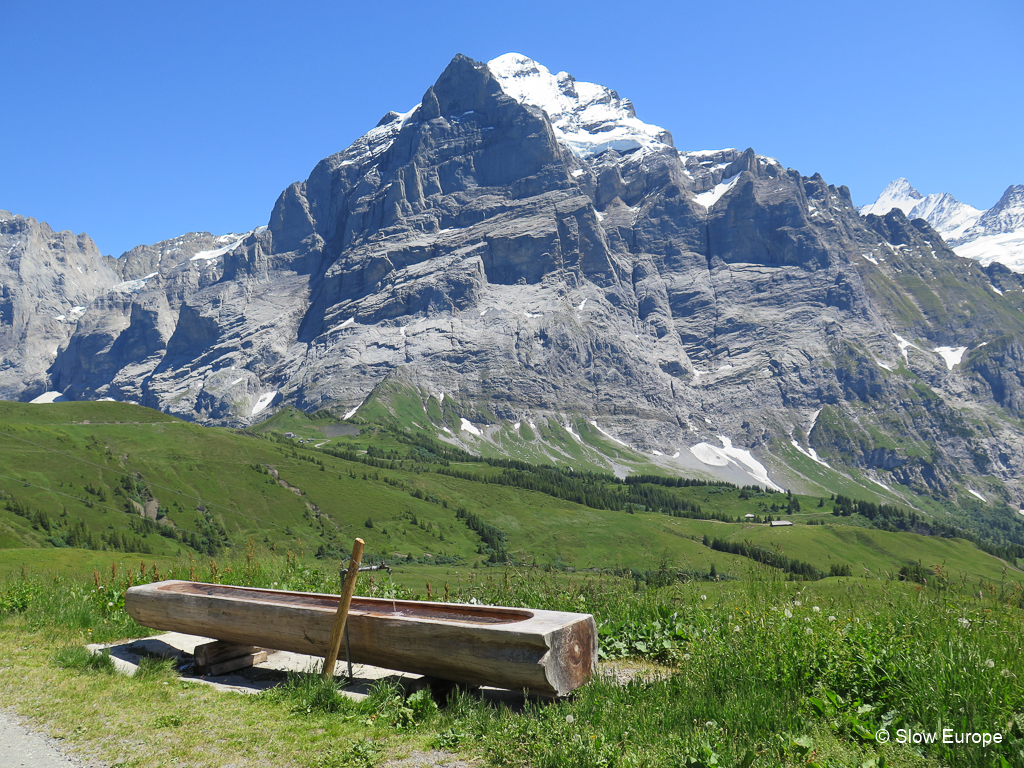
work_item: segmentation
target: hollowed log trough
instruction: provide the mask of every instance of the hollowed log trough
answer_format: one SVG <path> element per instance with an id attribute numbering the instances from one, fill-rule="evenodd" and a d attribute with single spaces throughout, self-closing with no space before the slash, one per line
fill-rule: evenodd
<path id="1" fill-rule="evenodd" d="M 548 696 L 564 696 L 586 682 L 596 669 L 598 650 L 596 626 L 592 615 L 516 608 L 383 599 L 354 596 L 348 616 L 351 661 L 467 684 L 522 689 Z M 130 588 L 125 595 L 125 609 L 139 623 L 147 627 L 209 637 L 229 642 L 319 656 L 326 656 L 339 596 L 178 581 L 164 581 Z"/>

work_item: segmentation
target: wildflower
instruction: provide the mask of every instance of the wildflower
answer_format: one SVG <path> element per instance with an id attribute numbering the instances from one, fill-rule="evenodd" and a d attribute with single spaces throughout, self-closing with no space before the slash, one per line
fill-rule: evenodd
<path id="1" fill-rule="evenodd" d="M 573 723 L 574 721 L 574 715 L 570 714 L 565 717 L 565 721 L 569 724 Z"/>
<path id="2" fill-rule="evenodd" d="M 812 610 L 814 611 L 812 612 L 819 613 L 820 611 L 820 607 L 818 606 L 813 606 Z"/>
<path id="3" fill-rule="evenodd" d="M 999 673 L 1004 677 L 1010 677 L 1012 674 L 1010 670 L 1005 668 Z"/>
<path id="4" fill-rule="evenodd" d="M 702 594 L 700 597 L 700 598 L 702 601 L 706 601 L 707 600 L 707 596 Z"/>
<path id="5" fill-rule="evenodd" d="M 992 668 L 996 665 L 992 659 L 988 659 L 984 662 L 984 666 L 987 668 Z"/>
<path id="6" fill-rule="evenodd" d="M 688 661 L 691 657 L 692 656 L 688 653 L 687 653 L 683 655 L 683 659 L 684 661 Z"/>
<path id="7" fill-rule="evenodd" d="M 804 617 L 804 621 L 806 622 L 810 622 L 810 617 Z"/>
<path id="8" fill-rule="evenodd" d="M 813 635 L 813 630 L 809 627 L 805 629 L 805 633 L 808 635 Z"/>
<path id="9" fill-rule="evenodd" d="M 715 722 L 713 721 L 706 721 L 705 723 L 705 727 L 707 727 L 711 728 L 715 727 Z"/>
<path id="10" fill-rule="evenodd" d="M 830 615 L 828 618 L 829 623 L 830 622 L 834 622 L 836 621 L 836 617 L 834 615 Z"/>
<path id="11" fill-rule="evenodd" d="M 784 610 L 784 614 L 786 618 L 792 618 L 793 614 L 788 608 Z"/>
<path id="12" fill-rule="evenodd" d="M 799 600 L 794 600 L 793 603 L 796 607 L 800 607 L 802 604 L 803 603 Z"/>
<path id="13" fill-rule="evenodd" d="M 961 627 L 965 629 L 969 627 L 972 621 L 964 617 L 962 617 L 957 620 Z"/>
<path id="14" fill-rule="evenodd" d="M 114 603 L 112 602 L 108 602 L 107 605 L 107 607 L 113 607 L 114 605 Z"/>
<path id="15" fill-rule="evenodd" d="M 734 632 L 740 632 L 741 630 L 740 626 L 738 625 L 737 624 L 734 628 Z"/>

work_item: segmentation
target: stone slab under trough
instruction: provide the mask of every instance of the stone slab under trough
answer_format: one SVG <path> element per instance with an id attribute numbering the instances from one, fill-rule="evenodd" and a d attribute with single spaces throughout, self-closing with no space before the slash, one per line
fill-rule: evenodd
<path id="1" fill-rule="evenodd" d="M 266 661 L 219 676 L 194 674 L 194 651 L 199 646 L 212 642 L 211 638 L 171 632 L 154 636 L 105 644 L 90 644 L 86 647 L 94 653 L 108 651 L 117 671 L 127 675 L 133 675 L 144 657 L 169 658 L 175 660 L 181 679 L 208 685 L 220 690 L 246 694 L 257 694 L 284 682 L 289 673 L 299 672 L 319 675 L 323 662 L 321 657 L 268 649 Z M 440 682 L 427 677 L 363 664 L 353 664 L 353 683 L 340 688 L 344 695 L 357 701 L 366 697 L 373 686 L 381 680 L 395 681 L 407 691 L 414 691 Z M 476 690 L 481 699 L 513 708 L 520 708 L 527 699 L 522 692 L 484 686 Z M 347 680 L 347 663 L 342 659 L 336 663 L 335 672 L 339 684 Z M 530 694 L 529 701 L 543 701 L 547 699 Z"/>
<path id="2" fill-rule="evenodd" d="M 284 651 L 266 649 L 267 660 L 253 666 L 218 676 L 194 674 L 193 668 L 195 647 L 211 642 L 211 638 L 170 632 L 154 636 L 108 644 L 91 644 L 87 646 L 94 654 L 108 650 L 117 670 L 128 675 L 133 675 L 143 657 L 175 658 L 182 679 L 203 683 L 219 689 L 243 693 L 258 693 L 284 681 L 289 672 L 303 672 L 319 674 L 323 663 L 323 658 Z M 383 679 L 391 679 L 405 686 L 414 686 L 421 676 L 360 664 L 353 664 L 353 683 L 341 689 L 344 694 L 355 700 L 363 699 L 375 683 Z M 347 679 L 347 665 L 342 659 L 336 665 L 336 675 L 342 680 Z"/>

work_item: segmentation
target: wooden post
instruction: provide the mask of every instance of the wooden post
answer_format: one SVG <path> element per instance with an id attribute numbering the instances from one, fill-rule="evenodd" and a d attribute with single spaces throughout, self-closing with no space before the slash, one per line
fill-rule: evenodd
<path id="1" fill-rule="evenodd" d="M 348 572 L 340 598 L 328 648 L 328 653 L 325 657 L 321 677 L 325 681 L 333 679 L 335 666 L 337 659 L 349 610 L 357 579 L 364 546 L 364 539 L 356 538 L 354 544 Z"/>

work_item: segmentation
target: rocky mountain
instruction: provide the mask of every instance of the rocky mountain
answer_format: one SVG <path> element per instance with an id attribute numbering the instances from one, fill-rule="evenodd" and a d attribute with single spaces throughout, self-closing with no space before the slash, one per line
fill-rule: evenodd
<path id="1" fill-rule="evenodd" d="M 1013 185 L 1007 189 L 995 206 L 985 212 L 960 202 L 947 193 L 931 194 L 923 197 L 904 177 L 890 183 L 875 202 L 860 209 L 861 213 L 883 215 L 894 208 L 900 209 L 909 219 L 924 218 L 953 248 L 958 255 L 976 260 L 984 266 L 994 263 L 1002 264 L 1017 272 L 1024 272 L 1024 185 Z"/>
<path id="2" fill-rule="evenodd" d="M 54 233 L 48 224 L 0 210 L 0 358 L 0 398 L 11 400 L 30 399 L 50 389 L 48 372 L 62 348 L 66 347 L 81 318 L 98 296 L 105 294 L 118 282 L 115 272 L 102 259 L 93 241 L 86 234 L 76 236 L 69 232 Z"/>
<path id="3" fill-rule="evenodd" d="M 1024 295 L 1012 272 L 994 277 L 972 260 L 958 257 L 933 227 L 896 209 L 860 215 L 847 190 L 748 150 L 680 151 L 667 130 L 639 121 L 631 103 L 614 92 L 512 53 L 486 64 L 458 55 L 411 110 L 387 113 L 374 128 L 279 195 L 266 226 L 238 235 L 191 234 L 104 262 L 82 239 L 68 269 L 45 239 L 8 241 L 3 300 L 66 284 L 83 259 L 96 276 L 78 299 L 55 292 L 51 335 L 42 346 L 4 310 L 5 396 L 28 401 L 47 388 L 73 399 L 111 398 L 136 402 L 204 423 L 245 425 L 284 403 L 359 419 L 361 409 L 386 408 L 406 424 L 481 450 L 565 461 L 585 450 L 617 471 L 638 458 L 672 471 L 807 490 L 870 489 L 884 500 L 958 499 L 964 504 L 1020 504 L 1024 471 L 1024 376 Z"/>

